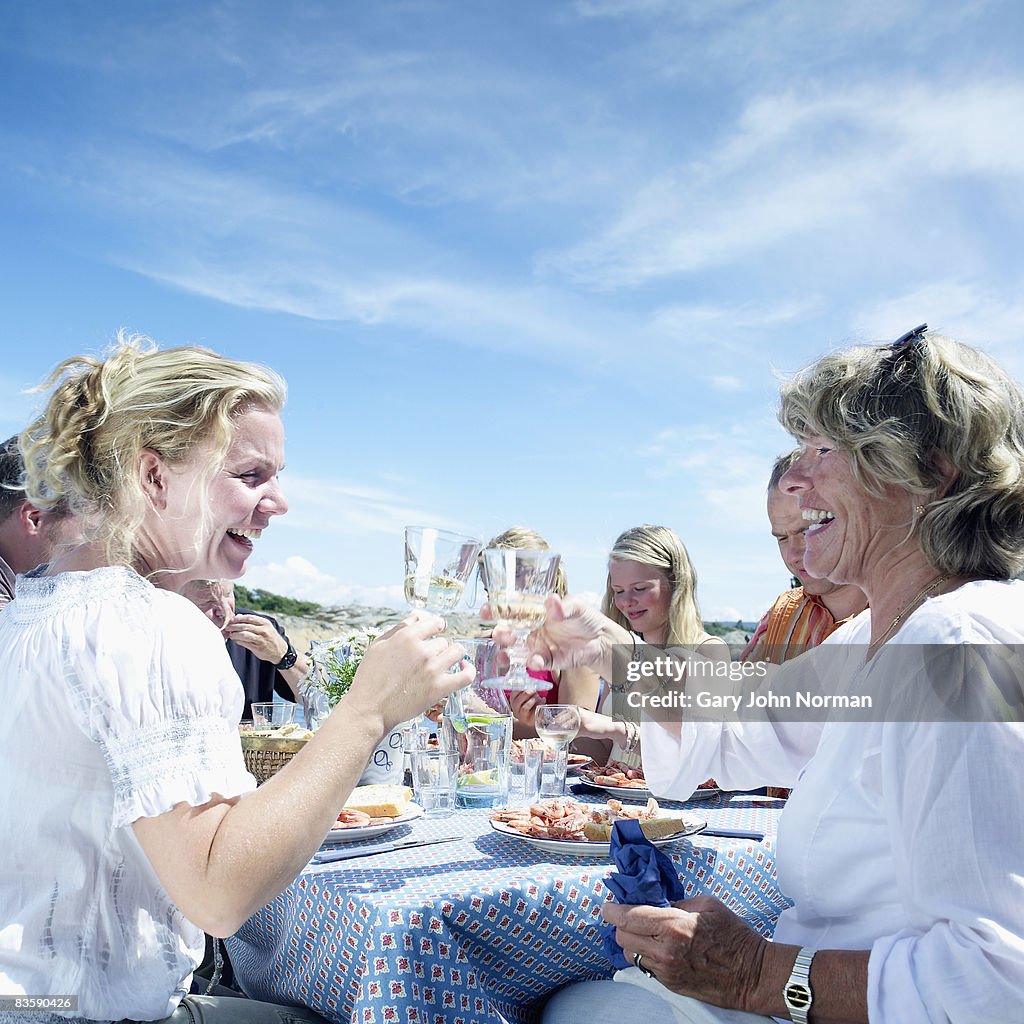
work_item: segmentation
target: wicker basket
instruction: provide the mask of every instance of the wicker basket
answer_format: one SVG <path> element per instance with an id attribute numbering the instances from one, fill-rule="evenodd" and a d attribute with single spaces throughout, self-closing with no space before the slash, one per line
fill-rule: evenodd
<path id="1" fill-rule="evenodd" d="M 262 784 L 283 768 L 308 741 L 306 738 L 272 737 L 252 732 L 242 732 L 240 736 L 246 768 L 255 778 L 258 784 Z"/>

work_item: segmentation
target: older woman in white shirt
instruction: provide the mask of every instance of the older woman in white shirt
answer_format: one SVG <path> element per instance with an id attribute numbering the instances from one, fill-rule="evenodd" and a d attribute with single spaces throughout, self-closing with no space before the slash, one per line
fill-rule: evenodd
<path id="1" fill-rule="evenodd" d="M 827 693 L 832 696 L 875 696 L 876 707 L 857 722 L 847 710 L 814 722 L 768 707 L 725 720 L 645 721 L 642 727 L 645 774 L 656 791 L 683 797 L 709 773 L 730 789 L 770 780 L 795 787 L 776 837 L 779 885 L 793 901 L 769 943 L 711 898 L 684 901 L 671 908 L 606 904 L 603 912 L 635 966 L 615 978 L 644 986 L 643 1010 L 681 1021 L 765 1021 L 767 1014 L 800 1022 L 1003 1022 L 1020 1019 L 1024 999 L 1024 818 L 1024 742 L 1021 649 L 1024 639 L 1024 584 L 1010 580 L 1024 565 L 1024 395 L 1015 383 L 982 353 L 919 328 L 892 345 L 828 355 L 783 387 L 780 421 L 802 443 L 802 455 L 782 481 L 812 520 L 803 561 L 809 573 L 863 588 L 871 607 L 818 647 L 774 671 L 758 694 Z M 623 630 L 579 604 L 552 602 L 548 621 L 533 639 L 538 661 L 609 668 L 612 645 L 629 642 Z M 598 981 L 567 989 L 550 1001 L 543 1022 L 616 1020 L 635 1007 L 633 986 Z"/>
<path id="2" fill-rule="evenodd" d="M 204 949 L 204 932 L 224 937 L 287 886 L 315 852 L 383 733 L 472 679 L 471 668 L 448 674 L 463 652 L 436 635 L 443 620 L 415 614 L 381 638 L 366 654 L 350 693 L 290 764 L 258 790 L 245 770 L 236 728 L 244 696 L 219 634 L 195 606 L 176 592 L 190 578 L 238 578 L 263 530 L 288 509 L 278 478 L 284 462 L 283 383 L 272 371 L 194 348 L 159 350 L 139 340 L 123 339 L 105 359 L 76 358 L 61 364 L 48 383 L 55 386 L 44 414 L 22 435 L 29 497 L 41 509 L 64 499 L 86 524 L 85 543 L 18 580 L 16 597 L 0 618 L 0 703 L 5 785 L 0 790 L 0 828 L 5 842 L 0 887 L 0 993 L 78 996 L 78 1005 L 56 1015 L 102 1020 L 237 1015 L 240 999 L 179 1008 Z M 242 1013 L 248 1021 L 280 1020 L 280 1008 L 246 1002 Z"/>

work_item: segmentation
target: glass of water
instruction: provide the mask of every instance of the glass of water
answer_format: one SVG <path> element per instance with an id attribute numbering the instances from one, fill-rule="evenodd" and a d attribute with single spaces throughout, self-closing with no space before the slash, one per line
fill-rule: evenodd
<path id="1" fill-rule="evenodd" d="M 459 768 L 459 753 L 433 749 L 415 751 L 412 755 L 412 770 L 414 794 L 417 802 L 423 807 L 426 817 L 437 818 L 450 816 L 454 812 L 456 800 L 456 786 Z"/>

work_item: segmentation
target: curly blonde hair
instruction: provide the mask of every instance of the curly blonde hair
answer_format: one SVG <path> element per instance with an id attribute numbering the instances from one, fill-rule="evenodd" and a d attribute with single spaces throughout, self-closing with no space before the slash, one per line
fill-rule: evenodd
<path id="1" fill-rule="evenodd" d="M 671 590 L 671 597 L 668 614 L 668 626 L 665 643 L 669 645 L 693 644 L 701 642 L 706 636 L 696 597 L 697 576 L 683 541 L 674 530 L 663 526 L 645 524 L 625 531 L 616 540 L 609 555 L 609 561 L 631 561 L 661 569 L 666 572 Z M 631 629 L 629 621 L 615 606 L 614 595 L 609 574 L 602 606 L 604 614 L 627 630 Z"/>
<path id="2" fill-rule="evenodd" d="M 64 501 L 72 513 L 82 517 L 84 535 L 103 544 L 111 564 L 133 563 L 135 539 L 145 515 L 146 499 L 138 474 L 138 457 L 145 448 L 155 451 L 169 465 L 184 463 L 199 445 L 208 447 L 210 456 L 202 493 L 223 462 L 234 437 L 234 417 L 255 406 L 279 412 L 285 402 L 286 385 L 275 372 L 257 364 L 230 360 L 202 347 L 184 347 L 161 350 L 147 337 L 121 332 L 103 359 L 80 355 L 63 361 L 38 389 L 53 389 L 43 413 L 19 437 L 25 461 L 27 498 L 36 506 L 47 510 Z M 197 524 L 197 536 L 201 535 L 206 523 Z"/>
<path id="3" fill-rule="evenodd" d="M 855 477 L 870 495 L 879 495 L 885 485 L 897 485 L 914 498 L 915 509 L 908 529 L 915 534 L 927 559 L 937 571 L 972 577 L 1007 580 L 1024 568 L 1024 392 L 987 354 L 950 338 L 931 334 L 905 346 L 857 347 L 827 355 L 781 386 L 779 421 L 798 440 L 820 435 L 850 456 Z M 957 470 L 957 477 L 944 492 L 943 457 Z"/>

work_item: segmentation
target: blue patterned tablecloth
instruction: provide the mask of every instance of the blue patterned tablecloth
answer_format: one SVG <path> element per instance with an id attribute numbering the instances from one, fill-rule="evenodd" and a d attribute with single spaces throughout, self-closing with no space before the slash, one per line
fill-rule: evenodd
<path id="1" fill-rule="evenodd" d="M 602 951 L 600 907 L 609 897 L 604 881 L 612 867 L 609 860 L 550 854 L 490 829 L 487 810 L 461 810 L 448 819 L 421 819 L 364 844 L 368 846 L 406 837 L 461 836 L 458 841 L 332 864 L 310 865 L 288 889 L 255 915 L 227 943 L 237 977 L 249 997 L 308 1006 L 333 1021 L 355 1024 L 491 1024 L 535 1021 L 544 997 L 570 982 L 611 975 Z M 776 890 L 772 845 L 781 801 L 725 793 L 709 802 L 667 805 L 714 827 L 765 832 L 764 842 L 695 836 L 663 848 L 678 866 L 689 896 L 707 892 L 717 897 L 766 935 L 789 902 Z"/>

